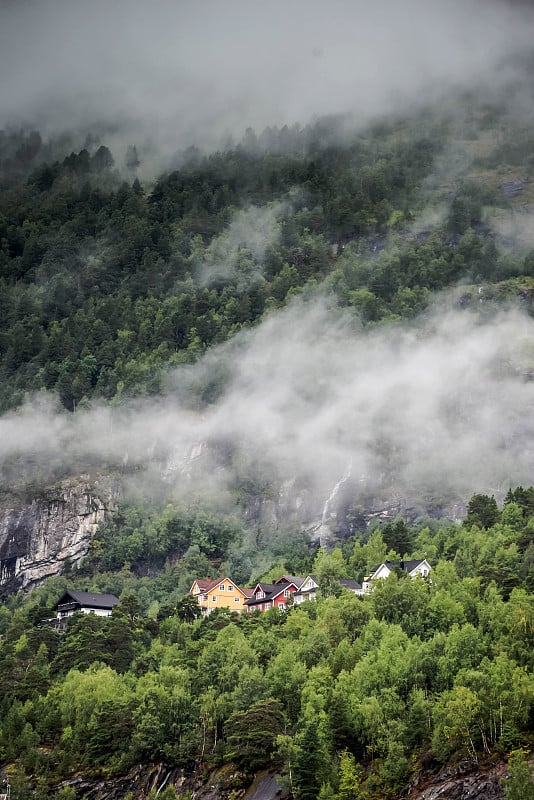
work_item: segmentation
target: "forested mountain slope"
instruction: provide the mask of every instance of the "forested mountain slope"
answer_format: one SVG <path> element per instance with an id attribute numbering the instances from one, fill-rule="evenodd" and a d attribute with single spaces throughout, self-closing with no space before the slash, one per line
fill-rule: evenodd
<path id="1" fill-rule="evenodd" d="M 233 763 L 235 788 L 246 785 L 256 771 L 269 767 L 282 773 L 288 790 L 297 796 L 392 797 L 412 780 L 426 780 L 446 762 L 462 760 L 463 770 L 488 766 L 492 758 L 531 744 L 533 700 L 532 506 L 534 490 L 517 489 L 510 493 L 502 511 L 490 497 L 473 496 L 464 525 L 408 527 L 401 521 L 348 540 L 341 550 L 285 556 L 265 578 L 292 571 L 314 572 L 320 585 L 320 598 L 284 611 L 239 615 L 221 610 L 197 620 L 195 599 L 179 600 L 191 578 L 214 568 L 205 546 L 190 546 L 186 554 L 156 577 L 134 578 L 126 563 L 119 572 L 94 572 L 94 560 L 77 573 L 50 580 L 23 604 L 13 602 L 1 609 L 2 647 L 0 670 L 4 692 L 0 742 L 2 757 L 8 764 L 15 797 L 27 797 L 29 784 L 45 797 L 48 786 L 82 773 L 87 791 L 91 779 L 105 780 L 129 770 L 134 764 L 160 762 L 189 772 L 200 759 L 208 768 Z M 110 617 L 74 616 L 64 635 L 40 623 L 67 585 L 121 593 L 122 601 Z M 430 580 L 393 573 L 364 598 L 340 589 L 339 577 L 361 577 L 381 559 L 405 554 L 426 555 L 433 566 Z M 520 772 L 524 756 L 514 755 Z"/>
<path id="2" fill-rule="evenodd" d="M 494 283 L 516 277 L 524 280 L 512 293 L 529 292 L 532 254 L 520 235 L 530 222 L 530 138 L 509 116 L 488 108 L 474 116 L 469 129 L 461 131 L 447 119 L 435 120 L 430 113 L 409 121 L 385 122 L 360 134 L 338 133 L 342 121 L 330 120 L 305 129 L 270 130 L 257 137 L 252 132 L 234 149 L 205 156 L 189 153 L 181 169 L 160 178 L 151 188 L 142 188 L 132 169 L 114 167 L 113 156 L 105 146 L 85 148 L 51 164 L 39 134 L 4 133 L 0 146 L 2 192 L 0 197 L 2 405 L 5 410 L 22 401 L 26 391 L 55 390 L 68 410 L 93 397 L 112 399 L 161 388 L 161 367 L 191 362 L 210 345 L 223 341 L 306 287 L 325 283 L 342 305 L 354 308 L 364 323 L 416 314 L 427 306 L 430 293 L 461 283 Z M 513 219 L 515 239 L 505 235 Z"/>
<path id="3" fill-rule="evenodd" d="M 530 487 L 534 457 L 534 337 L 533 138 L 527 103 L 480 100 L 467 91 L 439 103 L 357 125 L 354 115 L 332 115 L 308 124 L 254 130 L 218 149 L 186 149 L 157 177 L 143 170 L 143 148 L 132 143 L 118 156 L 99 133 L 57 136 L 16 127 L 0 133 L 0 468 L 3 512 L 0 551 L 5 602 L 0 607 L 0 762 L 12 785 L 12 798 L 101 798 L 113 782 L 116 798 L 146 789 L 149 783 L 116 784 L 125 774 L 151 775 L 153 794 L 166 798 L 197 792 L 202 776 L 231 776 L 220 796 L 235 800 L 261 770 L 272 770 L 294 800 L 353 800 L 408 796 L 444 770 L 491 772 L 494 797 L 505 796 L 499 778 L 510 756 L 507 796 L 530 798 L 528 752 L 532 749 L 534 490 Z M 217 612 L 202 619 L 187 592 L 195 578 L 228 577 L 244 587 L 284 575 L 317 576 L 319 600 L 257 616 Z M 42 623 L 67 588 L 117 594 L 122 601 L 109 618 L 76 615 L 62 633 Z M 385 559 L 426 558 L 432 567 L 430 580 L 412 580 L 396 571 L 367 597 L 341 591 L 340 578 L 360 581 Z M 10 590 L 42 582 L 46 571 L 56 574 L 27 596 Z"/>

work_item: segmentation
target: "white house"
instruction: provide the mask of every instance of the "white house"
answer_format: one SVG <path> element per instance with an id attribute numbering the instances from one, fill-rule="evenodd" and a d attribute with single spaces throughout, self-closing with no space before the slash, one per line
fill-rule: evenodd
<path id="1" fill-rule="evenodd" d="M 94 614 L 100 616 L 110 616 L 114 607 L 120 603 L 120 600 L 115 596 L 111 594 L 105 594 L 68 590 L 64 594 L 53 608 L 58 611 L 58 618 L 61 620 L 73 615 L 74 613 L 79 612 L 86 614 Z"/>
<path id="2" fill-rule="evenodd" d="M 378 579 L 382 579 L 387 578 L 396 568 L 406 573 L 412 578 L 419 576 L 424 577 L 428 576 L 431 569 L 430 565 L 426 559 L 391 561 L 387 560 L 373 568 L 368 575 L 364 579 L 362 587 L 362 592 L 368 595 L 372 590 L 372 582 Z"/>
<path id="3" fill-rule="evenodd" d="M 296 605 L 300 604 L 306 600 L 316 600 L 319 586 L 316 576 L 312 575 L 308 575 L 304 580 L 299 590 L 293 594 L 293 603 Z M 357 581 L 350 579 L 339 579 L 339 583 L 343 588 L 353 592 L 355 594 L 359 595 L 363 593 L 362 587 Z"/>
<path id="4" fill-rule="evenodd" d="M 292 598 L 294 605 L 298 605 L 307 600 L 316 600 L 319 585 L 315 576 L 313 575 L 308 575 L 304 580 L 299 589 L 294 593 Z"/>

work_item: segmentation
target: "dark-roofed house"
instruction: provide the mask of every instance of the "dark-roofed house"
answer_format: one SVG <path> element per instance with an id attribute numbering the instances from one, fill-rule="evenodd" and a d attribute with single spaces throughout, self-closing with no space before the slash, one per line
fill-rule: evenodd
<path id="1" fill-rule="evenodd" d="M 273 582 L 276 584 L 285 583 L 293 583 L 295 586 L 300 587 L 304 581 L 302 577 L 290 575 L 283 575 Z"/>
<path id="2" fill-rule="evenodd" d="M 407 573 L 412 579 L 418 576 L 425 577 L 429 574 L 431 567 L 426 559 L 414 559 L 412 560 L 391 561 L 387 560 L 378 565 L 371 570 L 368 576 L 364 578 L 362 589 L 366 594 L 372 591 L 372 582 L 378 579 L 387 578 L 395 568 Z"/>
<path id="3" fill-rule="evenodd" d="M 301 584 L 300 588 L 293 596 L 293 604 L 298 605 L 307 600 L 316 600 L 319 587 L 318 581 L 316 575 L 308 575 Z M 342 588 L 353 592 L 354 594 L 361 595 L 363 592 L 362 586 L 356 580 L 350 579 L 339 579 L 339 583 Z"/>
<path id="4" fill-rule="evenodd" d="M 361 584 L 357 581 L 352 579 L 340 579 L 339 582 L 342 587 L 347 590 L 352 592 L 357 595 L 363 594 L 363 588 Z"/>
<path id="5" fill-rule="evenodd" d="M 296 606 L 307 600 L 315 600 L 317 596 L 317 591 L 319 588 L 319 584 L 315 575 L 310 574 L 303 581 L 298 591 L 294 592 L 293 602 Z"/>
<path id="6" fill-rule="evenodd" d="M 282 611 L 286 610 L 289 598 L 298 590 L 305 579 L 292 576 L 281 576 L 274 584 L 262 583 L 258 583 L 254 589 L 252 597 L 244 602 L 249 612 L 260 610 L 263 613 L 274 607 Z"/>
<path id="7" fill-rule="evenodd" d="M 61 620 L 67 618 L 77 612 L 88 614 L 94 614 L 100 616 L 110 616 L 114 607 L 121 602 L 115 595 L 73 590 L 67 590 L 53 608 L 58 611 L 58 618 Z"/>

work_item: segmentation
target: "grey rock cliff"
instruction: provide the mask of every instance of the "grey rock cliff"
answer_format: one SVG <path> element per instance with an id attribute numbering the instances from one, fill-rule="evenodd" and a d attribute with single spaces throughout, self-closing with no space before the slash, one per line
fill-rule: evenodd
<path id="1" fill-rule="evenodd" d="M 257 774 L 252 782 L 230 764 L 209 771 L 199 762 L 193 770 L 188 773 L 178 768 L 168 767 L 164 764 L 138 765 L 132 769 L 128 775 L 102 780 L 85 780 L 80 776 L 61 785 L 70 786 L 76 791 L 76 796 L 92 800 L 119 800 L 129 794 L 140 800 L 145 800 L 151 791 L 158 794 L 166 786 L 173 786 L 179 799 L 184 800 L 192 796 L 198 800 L 285 800 L 289 794 L 287 781 L 275 772 L 262 772 Z M 399 800 L 504 800 L 503 778 L 507 778 L 507 762 L 500 760 L 493 764 L 479 767 L 464 764 L 444 767 L 437 775 L 419 773 L 410 784 L 394 796 Z"/>
<path id="2" fill-rule="evenodd" d="M 14 493 L 4 496 L 0 511 L 0 596 L 5 596 L 21 589 L 28 590 L 41 583 L 49 576 L 60 574 L 67 558 L 74 566 L 86 555 L 91 540 L 98 526 L 106 520 L 115 505 L 117 490 L 111 480 L 100 480 L 96 485 L 83 477 L 64 481 L 39 493 L 38 497 L 25 501 Z"/>

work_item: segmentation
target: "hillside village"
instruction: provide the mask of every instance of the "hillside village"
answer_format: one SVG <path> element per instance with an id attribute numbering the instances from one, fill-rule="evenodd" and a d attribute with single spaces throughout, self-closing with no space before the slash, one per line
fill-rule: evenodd
<path id="1" fill-rule="evenodd" d="M 260 581 L 252 588 L 241 587 L 228 577 L 213 579 L 195 579 L 188 593 L 199 603 L 201 616 L 206 616 L 217 609 L 251 613 L 258 612 L 263 614 L 273 608 L 283 611 L 307 601 L 315 601 L 320 591 L 319 581 L 315 575 L 310 574 L 305 577 L 282 575 L 272 583 Z M 112 594 L 104 594 L 68 589 L 54 606 L 57 616 L 42 621 L 61 631 L 65 629 L 68 621 L 75 613 L 90 614 L 106 617 L 111 616 L 113 609 L 120 604 L 119 598 Z M 361 584 L 353 579 L 338 579 L 339 591 L 346 590 L 358 596 L 371 594 L 375 581 L 385 579 L 394 571 L 401 571 L 411 578 L 427 578 L 431 570 L 431 566 L 426 559 L 396 561 L 386 560 L 372 569 Z"/>
<path id="2" fill-rule="evenodd" d="M 534 800 L 534 238 L 534 0 L 447 0 L 370 3 L 198 3 L 20 3 L 0 2 L 2 81 L 0 118 L 0 800 Z"/>
<path id="3" fill-rule="evenodd" d="M 192 548 L 189 573 L 178 582 L 171 566 L 158 579 L 158 594 L 146 594 L 147 577 L 133 582 L 125 569 L 89 578 L 83 573 L 64 575 L 35 590 L 25 609 L 14 609 L 5 636 L 0 678 L 12 705 L 0 730 L 0 751 L 15 786 L 22 778 L 36 782 L 45 767 L 54 771 L 49 782 L 64 789 L 80 776 L 77 800 L 126 800 L 127 796 L 146 798 L 160 787 L 163 800 L 187 799 L 183 776 L 193 769 L 210 770 L 207 782 L 212 788 L 221 770 L 239 781 L 202 800 L 233 800 L 263 769 L 280 778 L 268 800 L 276 800 L 278 787 L 297 800 L 308 786 L 310 800 L 320 796 L 322 785 L 336 786 L 334 800 L 393 798 L 410 785 L 425 787 L 430 775 L 450 770 L 450 759 L 461 759 L 468 771 L 457 777 L 463 791 L 485 774 L 479 797 L 503 798 L 498 787 L 512 748 L 530 748 L 534 683 L 532 679 L 533 626 L 531 554 L 534 488 L 510 491 L 501 511 L 493 498 L 474 495 L 464 524 L 416 531 L 398 523 L 383 527 L 372 541 L 346 550 L 319 551 L 312 560 L 273 560 L 258 582 L 238 579 L 239 564 L 228 559 L 215 579 L 209 573 L 224 561 L 202 557 Z M 86 788 L 113 774 L 121 784 L 116 794 L 88 794 Z M 388 560 L 387 552 L 425 554 L 426 558 Z M 490 758 L 500 764 L 490 779 L 484 770 Z M 529 751 L 517 750 L 519 769 L 524 770 Z M 17 789 L 11 800 L 27 800 Z M 342 788 L 348 774 L 350 794 Z"/>
<path id="4" fill-rule="evenodd" d="M 292 605 L 298 605 L 307 600 L 315 600 L 320 589 L 316 576 L 310 574 L 305 577 L 282 575 L 273 583 L 259 582 L 253 589 L 240 587 L 228 577 L 216 579 L 195 579 L 189 592 L 198 601 L 202 615 L 207 615 L 216 609 L 225 608 L 240 612 L 246 611 L 250 613 L 256 612 L 265 613 L 274 607 L 283 612 Z M 356 595 L 362 596 L 372 592 L 374 581 L 386 578 L 395 570 L 400 570 L 412 578 L 420 577 L 426 578 L 432 568 L 425 558 L 416 560 L 385 561 L 373 568 L 364 579 L 363 584 L 351 579 L 338 579 L 340 590 L 347 590 Z"/>

